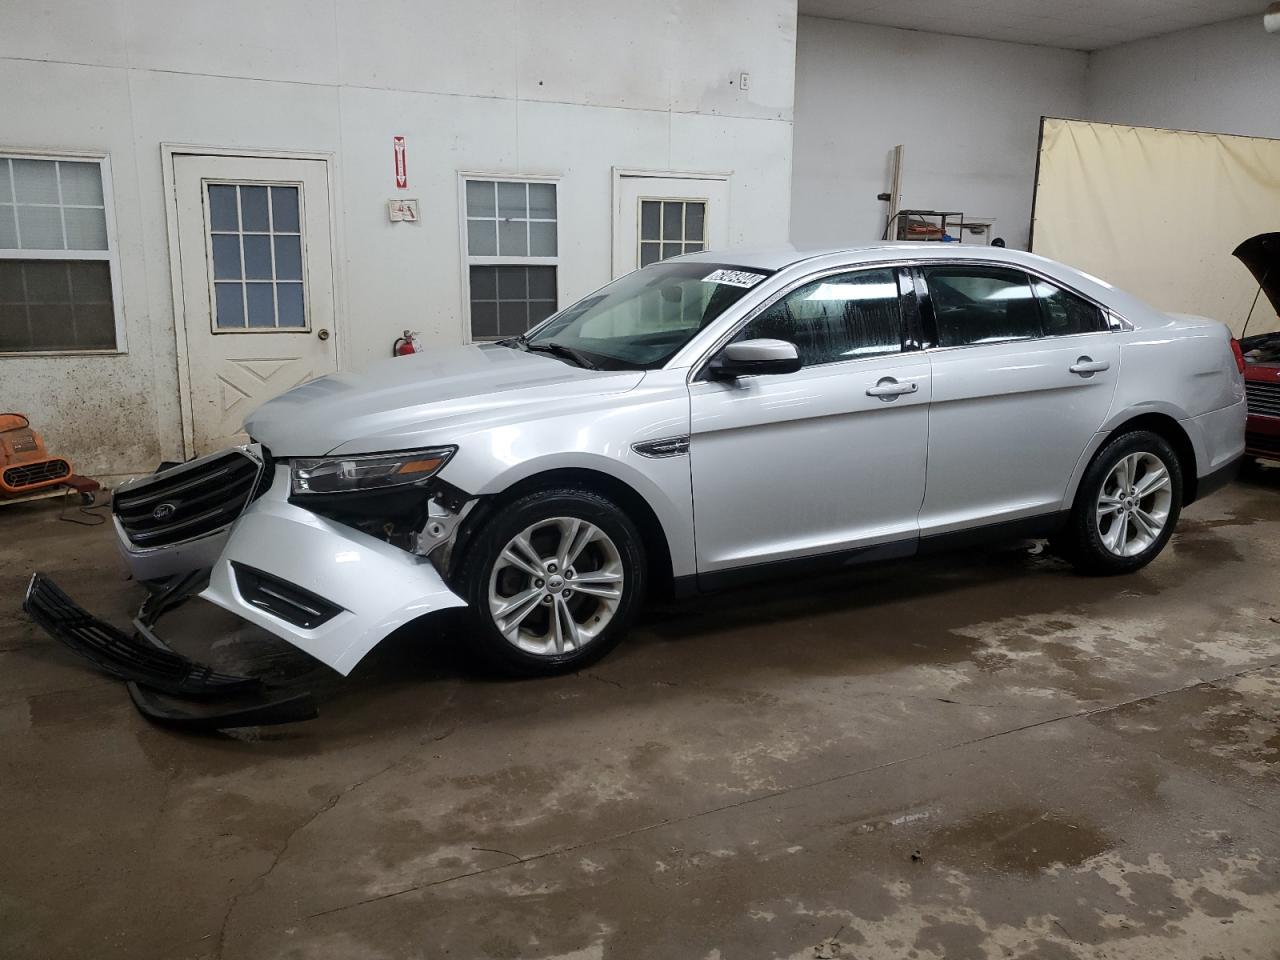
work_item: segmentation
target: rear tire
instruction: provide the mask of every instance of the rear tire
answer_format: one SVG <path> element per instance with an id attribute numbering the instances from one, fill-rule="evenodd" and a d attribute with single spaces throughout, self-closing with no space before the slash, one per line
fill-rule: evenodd
<path id="1" fill-rule="evenodd" d="M 1112 575 L 1137 571 L 1156 557 L 1172 535 L 1182 507 L 1183 477 L 1178 457 L 1168 441 L 1149 430 L 1136 430 L 1118 436 L 1105 445 L 1086 470 L 1079 487 L 1067 527 L 1060 541 L 1064 554 L 1079 572 L 1090 575 Z"/>
<path id="2" fill-rule="evenodd" d="M 564 487 L 527 494 L 500 508 L 476 535 L 458 569 L 457 586 L 468 605 L 469 644 L 487 664 L 503 673 L 530 676 L 558 674 L 580 669 L 602 658 L 621 641 L 643 602 L 646 588 L 646 564 L 642 536 L 619 506 L 601 495 L 580 488 Z"/>

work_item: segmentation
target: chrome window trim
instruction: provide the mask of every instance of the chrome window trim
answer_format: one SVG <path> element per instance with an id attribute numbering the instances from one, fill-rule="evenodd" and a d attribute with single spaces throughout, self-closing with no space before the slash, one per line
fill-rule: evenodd
<path id="1" fill-rule="evenodd" d="M 860 262 L 842 265 L 807 275 L 780 289 L 736 322 L 689 366 L 688 384 L 704 380 L 705 366 L 718 351 L 758 315 L 804 284 L 830 276 L 869 269 L 900 268 L 946 265 L 992 267 L 1016 270 L 1045 281 L 1079 297 L 1101 311 L 1107 324 L 1106 329 L 1081 333 L 1032 337 L 1018 340 L 994 341 L 990 344 L 968 344 L 951 347 L 932 346 L 917 350 L 902 350 L 898 356 L 914 353 L 929 353 L 945 350 L 955 350 L 1006 343 L 1038 342 L 1109 333 L 1130 331 L 1135 328 L 1123 315 L 1067 282 L 1038 269 L 1003 260 L 971 257 L 943 258 L 912 257 Z M 885 354 L 875 357 L 856 358 L 813 365 L 814 368 L 879 359 L 895 354 Z"/>

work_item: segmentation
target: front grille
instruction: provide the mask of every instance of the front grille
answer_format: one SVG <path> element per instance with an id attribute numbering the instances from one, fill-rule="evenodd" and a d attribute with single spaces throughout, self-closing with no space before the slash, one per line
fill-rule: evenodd
<path id="1" fill-rule="evenodd" d="M 124 491 L 118 491 L 113 499 L 113 511 L 131 542 L 138 547 L 157 547 L 192 539 L 215 531 L 235 521 L 252 497 L 263 492 L 258 488 L 261 465 L 255 460 L 236 449 L 204 458 L 159 474 Z"/>
<path id="2" fill-rule="evenodd" d="M 237 590 L 246 602 L 303 629 L 312 629 L 326 623 L 340 612 L 342 608 L 319 596 L 294 584 L 236 561 L 232 561 L 231 565 L 235 573 Z"/>
<path id="3" fill-rule="evenodd" d="M 1248 413 L 1270 416 L 1280 416 L 1280 382 L 1266 382 L 1246 380 L 1245 384 Z"/>
<path id="4" fill-rule="evenodd" d="M 1248 450 L 1259 452 L 1280 457 L 1280 435 L 1271 435 L 1248 431 L 1245 436 L 1245 445 Z"/>
<path id="5" fill-rule="evenodd" d="M 3 471 L 3 483 L 11 489 L 20 489 L 67 477 L 72 472 L 69 463 L 61 459 L 53 459 L 37 463 L 10 467 Z"/>

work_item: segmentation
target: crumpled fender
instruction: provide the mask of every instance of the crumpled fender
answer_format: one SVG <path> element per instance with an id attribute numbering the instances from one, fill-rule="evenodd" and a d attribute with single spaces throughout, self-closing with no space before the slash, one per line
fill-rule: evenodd
<path id="1" fill-rule="evenodd" d="M 288 503 L 290 477 L 287 465 L 279 465 L 271 488 L 244 511 L 213 567 L 208 587 L 199 596 L 278 636 L 346 676 L 373 647 L 395 629 L 425 614 L 465 606 L 465 602 L 449 589 L 430 561 Z M 299 627 L 246 601 L 237 587 L 233 561 L 292 583 L 343 608 L 336 616 L 311 630 Z"/>

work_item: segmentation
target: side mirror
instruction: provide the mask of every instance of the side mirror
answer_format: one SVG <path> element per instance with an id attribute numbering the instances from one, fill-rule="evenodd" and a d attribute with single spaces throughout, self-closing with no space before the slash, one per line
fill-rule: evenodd
<path id="1" fill-rule="evenodd" d="M 741 376 L 794 373 L 803 367 L 794 343 L 775 339 L 753 339 L 729 343 L 710 363 L 709 372 L 714 379 L 731 380 Z"/>

